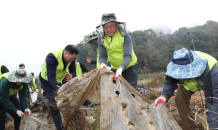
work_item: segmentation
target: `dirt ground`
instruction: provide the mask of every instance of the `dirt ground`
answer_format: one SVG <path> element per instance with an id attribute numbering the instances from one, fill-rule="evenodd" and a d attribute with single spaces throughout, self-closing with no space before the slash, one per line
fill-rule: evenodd
<path id="1" fill-rule="evenodd" d="M 101 106 L 99 105 L 95 106 L 94 105 L 93 109 L 89 109 L 88 112 L 88 116 L 93 116 L 93 119 L 95 119 L 94 123 L 92 125 L 93 130 L 100 130 L 100 120 Z"/>
<path id="2" fill-rule="evenodd" d="M 13 119 L 9 114 L 9 118 L 10 117 L 12 121 L 10 121 L 7 125 L 6 123 L 5 129 L 8 130 L 14 130 L 14 123 Z"/>

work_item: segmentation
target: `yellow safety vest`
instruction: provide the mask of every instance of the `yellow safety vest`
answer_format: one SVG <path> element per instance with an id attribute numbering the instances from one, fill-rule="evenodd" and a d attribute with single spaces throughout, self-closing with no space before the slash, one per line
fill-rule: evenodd
<path id="1" fill-rule="evenodd" d="M 123 46 L 124 42 L 124 36 L 123 38 L 118 30 L 112 37 L 112 43 L 111 41 L 111 37 L 110 37 L 106 35 L 105 38 L 104 42 L 103 44 L 106 49 L 107 54 L 108 56 L 108 60 L 111 64 L 111 67 L 115 69 L 118 69 L 121 65 L 124 59 L 124 50 Z M 134 52 L 133 47 L 132 48 L 132 55 L 131 60 L 128 65 L 124 70 L 127 69 L 133 65 L 137 62 L 137 58 Z"/>
<path id="2" fill-rule="evenodd" d="M 32 78 L 32 88 L 31 88 L 33 93 L 34 92 L 35 92 L 37 88 L 36 81 L 35 83 L 35 78 Z"/>
<path id="3" fill-rule="evenodd" d="M 195 79 L 192 79 L 188 80 L 180 80 L 180 84 L 181 82 L 182 84 L 186 90 L 190 91 L 195 92 L 202 90 L 201 87 L 200 87 Z M 211 70 L 215 63 L 218 67 L 217 60 L 215 58 L 205 53 L 198 51 L 193 51 L 201 58 L 203 58 L 207 60 L 208 61 L 209 69 L 210 70 Z"/>
<path id="4" fill-rule="evenodd" d="M 58 64 L 56 70 L 56 79 L 57 83 L 59 83 L 60 84 L 65 77 L 67 72 L 68 69 L 69 71 L 69 67 L 71 63 L 71 62 L 68 63 L 66 68 L 65 69 L 64 71 L 64 66 L 62 58 L 64 49 L 61 49 L 61 50 L 50 52 L 56 57 Z M 47 81 L 48 81 L 47 70 L 46 63 L 46 59 L 45 59 L 42 66 L 41 73 L 41 77 Z"/>
<path id="5" fill-rule="evenodd" d="M 76 69 L 76 76 L 79 76 L 83 74 L 81 67 L 79 62 L 77 62 Z"/>
<path id="6" fill-rule="evenodd" d="M 99 53 L 97 48 L 97 57 L 96 64 L 97 68 L 100 67 L 99 58 Z"/>

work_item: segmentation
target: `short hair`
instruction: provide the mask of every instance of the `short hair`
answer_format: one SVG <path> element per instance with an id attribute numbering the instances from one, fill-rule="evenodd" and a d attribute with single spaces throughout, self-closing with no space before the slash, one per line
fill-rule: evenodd
<path id="1" fill-rule="evenodd" d="M 20 66 L 18 67 L 24 66 L 24 67 L 26 66 L 22 63 L 18 65 Z"/>
<path id="2" fill-rule="evenodd" d="M 33 71 L 32 73 L 31 73 L 33 77 L 34 75 Z"/>
<path id="3" fill-rule="evenodd" d="M 79 49 L 74 45 L 67 45 L 64 50 L 65 51 L 66 51 L 70 54 L 72 55 L 73 53 L 78 54 L 79 54 Z"/>

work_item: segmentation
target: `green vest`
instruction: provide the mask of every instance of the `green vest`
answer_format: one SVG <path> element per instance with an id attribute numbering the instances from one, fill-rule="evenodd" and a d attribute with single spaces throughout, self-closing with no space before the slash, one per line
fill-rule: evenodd
<path id="1" fill-rule="evenodd" d="M 79 76 L 83 74 L 81 67 L 79 62 L 77 62 L 76 69 L 76 76 Z"/>
<path id="2" fill-rule="evenodd" d="M 0 75 L 2 75 L 1 69 L 2 65 L 0 65 Z"/>
<path id="3" fill-rule="evenodd" d="M 31 88 L 33 93 L 34 92 L 35 92 L 37 88 L 36 81 L 35 83 L 35 78 L 32 78 L 32 88 Z"/>
<path id="4" fill-rule="evenodd" d="M 66 68 L 65 69 L 64 71 L 64 66 L 62 58 L 63 53 L 64 49 L 61 49 L 61 50 L 50 52 L 56 57 L 58 64 L 56 68 L 56 80 L 59 85 L 65 77 L 67 72 L 68 69 L 69 71 L 69 65 L 70 67 L 71 62 L 68 63 Z M 47 70 L 46 63 L 46 59 L 45 59 L 42 66 L 41 73 L 41 77 L 47 81 L 48 81 Z"/>
<path id="5" fill-rule="evenodd" d="M 99 53 L 97 48 L 97 57 L 96 66 L 97 68 L 100 67 L 99 58 Z"/>
<path id="6" fill-rule="evenodd" d="M 124 42 L 124 36 L 123 38 L 118 30 L 112 37 L 112 43 L 111 41 L 111 37 L 110 37 L 106 35 L 105 38 L 104 42 L 103 44 L 106 49 L 107 54 L 108 56 L 108 60 L 111 64 L 111 67 L 115 69 L 118 69 L 122 63 L 124 59 L 124 50 L 123 46 Z M 137 58 L 134 52 L 133 47 L 132 48 L 132 55 L 131 60 L 128 65 L 124 70 L 127 69 L 133 65 L 137 62 Z"/>
<path id="7" fill-rule="evenodd" d="M 201 87 L 200 87 L 195 79 L 192 79 L 188 80 L 181 80 L 180 83 L 182 83 L 182 84 L 186 90 L 190 91 L 195 92 L 202 90 Z M 194 51 L 198 56 L 207 60 L 208 62 L 209 70 L 211 70 L 215 63 L 216 64 L 217 64 L 218 67 L 217 60 L 215 58 L 205 53 L 197 51 Z"/>
<path id="8" fill-rule="evenodd" d="M 10 82 L 9 95 L 10 96 L 16 93 L 17 90 L 21 90 L 23 89 L 23 85 L 22 85 L 17 89 L 15 87 L 13 88 L 11 83 Z M 8 79 L 9 72 L 5 73 L 0 76 L 0 81 L 3 77 L 7 79 Z"/>

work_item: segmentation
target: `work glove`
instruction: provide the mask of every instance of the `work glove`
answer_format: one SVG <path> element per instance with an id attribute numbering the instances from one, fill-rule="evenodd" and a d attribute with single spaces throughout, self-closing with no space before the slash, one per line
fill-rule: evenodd
<path id="1" fill-rule="evenodd" d="M 118 70 L 117 68 L 116 75 L 114 76 L 114 80 L 116 80 L 120 74 L 121 76 L 122 74 L 123 68 L 121 66 Z"/>
<path id="2" fill-rule="evenodd" d="M 36 89 L 36 93 L 40 92 L 38 91 L 40 90 Z"/>
<path id="3" fill-rule="evenodd" d="M 70 80 L 72 77 L 72 75 L 70 73 L 66 73 L 66 81 Z"/>
<path id="4" fill-rule="evenodd" d="M 26 109 L 24 113 L 25 115 L 26 113 L 29 117 L 31 113 L 30 109 Z"/>
<path id="5" fill-rule="evenodd" d="M 111 71 L 111 67 L 107 67 L 107 69 Z"/>
<path id="6" fill-rule="evenodd" d="M 20 117 L 25 114 L 21 111 L 19 109 L 18 111 L 17 109 L 16 114 Z"/>
<path id="7" fill-rule="evenodd" d="M 101 69 L 107 68 L 105 64 L 103 62 L 100 66 L 100 70 Z"/>
<path id="8" fill-rule="evenodd" d="M 87 62 L 91 63 L 92 61 L 88 56 L 87 58 Z"/>
<path id="9" fill-rule="evenodd" d="M 165 105 L 166 99 L 167 98 L 165 98 L 161 96 L 155 100 L 155 105 L 156 107 L 158 103 L 163 103 L 161 104 Z"/>

